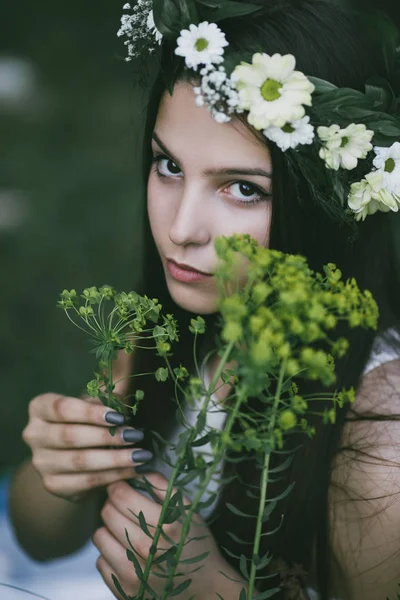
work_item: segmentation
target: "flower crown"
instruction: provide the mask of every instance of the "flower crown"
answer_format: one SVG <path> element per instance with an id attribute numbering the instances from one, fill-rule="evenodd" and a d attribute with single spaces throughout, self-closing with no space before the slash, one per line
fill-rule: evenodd
<path id="1" fill-rule="evenodd" d="M 348 210 L 359 221 L 378 211 L 398 211 L 400 206 L 400 141 L 399 100 L 385 79 L 368 80 L 364 93 L 348 88 L 340 88 L 321 79 L 307 76 L 295 69 L 296 61 L 293 55 L 255 53 L 249 62 L 231 65 L 224 52 L 229 45 L 224 33 L 216 23 L 222 20 L 240 17 L 261 10 L 262 6 L 226 0 L 138 0 L 136 4 L 125 3 L 123 9 L 130 12 L 122 16 L 118 36 L 125 36 L 128 53 L 127 62 L 140 56 L 153 53 L 164 45 L 170 52 L 164 71 L 168 84 L 172 82 L 179 66 L 174 62 L 184 60 L 185 69 L 192 72 L 200 82 L 194 89 L 196 104 L 207 108 L 218 123 L 229 122 L 234 114 L 247 112 L 247 122 L 285 152 L 318 143 L 319 156 L 330 171 L 355 170 L 360 160 L 369 159 L 369 170 L 362 179 L 346 180 L 350 187 L 346 189 Z M 348 123 L 349 119 L 360 121 Z"/>

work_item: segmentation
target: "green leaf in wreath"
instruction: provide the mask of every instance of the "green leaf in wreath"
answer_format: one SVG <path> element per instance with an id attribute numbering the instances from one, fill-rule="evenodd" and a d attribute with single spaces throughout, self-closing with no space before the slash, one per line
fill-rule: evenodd
<path id="1" fill-rule="evenodd" d="M 178 37 L 181 30 L 188 28 L 190 24 L 197 24 L 199 21 L 199 17 L 195 2 L 194 0 L 153 0 L 154 21 L 157 28 L 166 39 L 174 39 Z"/>
<path id="2" fill-rule="evenodd" d="M 310 82 L 314 84 L 315 88 L 314 92 L 313 93 L 314 95 L 318 95 L 333 91 L 338 89 L 339 88 L 335 85 L 329 82 L 319 78 L 313 76 L 309 76 L 308 78 Z"/>
<path id="3" fill-rule="evenodd" d="M 204 11 L 204 17 L 208 20 L 216 23 L 223 20 L 249 15 L 253 13 L 262 9 L 263 7 L 260 5 L 243 4 L 238 2 L 225 2 L 222 6 L 215 8 L 211 8 L 207 11 Z"/>

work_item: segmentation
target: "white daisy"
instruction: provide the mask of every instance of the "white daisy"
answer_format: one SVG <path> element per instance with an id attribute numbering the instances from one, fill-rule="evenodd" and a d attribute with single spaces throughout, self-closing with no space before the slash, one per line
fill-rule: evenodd
<path id="1" fill-rule="evenodd" d="M 391 193 L 400 199 L 400 142 L 395 142 L 390 148 L 380 147 L 374 147 L 376 157 L 373 162 L 374 165 L 383 177 L 385 186 L 388 192 Z"/>
<path id="2" fill-rule="evenodd" d="M 196 70 L 199 64 L 207 65 L 219 63 L 223 61 L 224 47 L 228 45 L 225 35 L 215 23 L 209 23 L 206 21 L 201 23 L 197 26 L 193 24 L 190 25 L 188 30 L 182 30 L 177 41 L 178 45 L 174 53 L 185 58 L 186 67 Z"/>
<path id="3" fill-rule="evenodd" d="M 314 127 L 309 123 L 310 117 L 306 116 L 301 119 L 288 123 L 281 128 L 273 126 L 264 129 L 263 134 L 270 140 L 276 143 L 283 152 L 290 148 L 295 149 L 299 144 L 303 145 L 307 145 L 312 143 L 314 139 Z"/>
<path id="4" fill-rule="evenodd" d="M 264 53 L 255 53 L 252 58 L 252 64 L 242 62 L 233 71 L 232 78 L 239 92 L 239 108 L 249 111 L 248 122 L 258 130 L 266 129 L 271 126 L 282 128 L 286 123 L 290 123 L 303 118 L 305 114 L 304 105 L 311 106 L 311 95 L 314 90 L 314 86 L 303 73 L 295 70 L 295 59 L 293 55 L 285 55 L 275 54 L 271 56 Z"/>
<path id="5" fill-rule="evenodd" d="M 154 17 L 154 13 L 152 9 L 149 13 L 146 24 L 148 29 L 155 37 L 157 43 L 161 44 L 163 37 L 164 36 L 160 33 L 155 24 Z"/>
<path id="6" fill-rule="evenodd" d="M 327 167 L 334 170 L 338 170 L 341 166 L 349 171 L 357 167 L 358 159 L 364 159 L 372 148 L 371 142 L 374 132 L 367 129 L 364 124 L 354 124 L 354 123 L 343 129 L 338 125 L 334 124 L 329 127 L 318 127 L 317 132 L 324 145 L 320 150 L 319 156 L 325 161 Z"/>
<path id="7" fill-rule="evenodd" d="M 348 197 L 348 204 L 351 210 L 355 211 L 355 220 L 364 220 L 367 216 L 379 211 L 387 212 L 391 210 L 396 213 L 399 209 L 400 202 L 384 188 L 384 179 L 382 175 L 379 171 L 371 171 L 362 181 L 352 184 L 350 193 Z"/>

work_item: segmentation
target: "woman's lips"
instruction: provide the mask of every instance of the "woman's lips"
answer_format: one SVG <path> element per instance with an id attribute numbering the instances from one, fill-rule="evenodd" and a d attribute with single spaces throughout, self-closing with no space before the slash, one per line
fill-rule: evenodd
<path id="1" fill-rule="evenodd" d="M 175 279 L 182 282 L 188 283 L 206 280 L 212 276 L 211 274 L 207 274 L 188 268 L 180 266 L 173 261 L 167 258 L 167 268 L 170 275 Z"/>

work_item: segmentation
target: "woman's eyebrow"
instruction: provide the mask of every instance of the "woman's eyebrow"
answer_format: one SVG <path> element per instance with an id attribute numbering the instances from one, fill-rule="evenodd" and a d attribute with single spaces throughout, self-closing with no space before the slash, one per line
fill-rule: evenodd
<path id="1" fill-rule="evenodd" d="M 220 168 L 218 169 L 209 169 L 204 172 L 204 176 L 235 176 L 239 175 L 246 176 L 260 176 L 272 179 L 272 173 L 259 169 L 228 168 Z M 162 142 L 157 134 L 153 131 L 153 139 L 165 154 L 169 156 L 173 161 L 179 164 L 179 162 Z"/>
<path id="2" fill-rule="evenodd" d="M 222 168 L 220 169 L 210 169 L 205 171 L 205 176 L 219 176 L 224 175 L 233 176 L 238 175 L 257 176 L 261 176 L 269 178 L 272 178 L 272 173 L 270 173 L 261 169 L 254 169 L 232 168 Z"/>
<path id="3" fill-rule="evenodd" d="M 179 162 L 167 148 L 162 142 L 158 136 L 155 132 L 153 132 L 152 137 L 153 139 L 165 154 L 169 156 L 176 164 L 179 164 Z"/>

